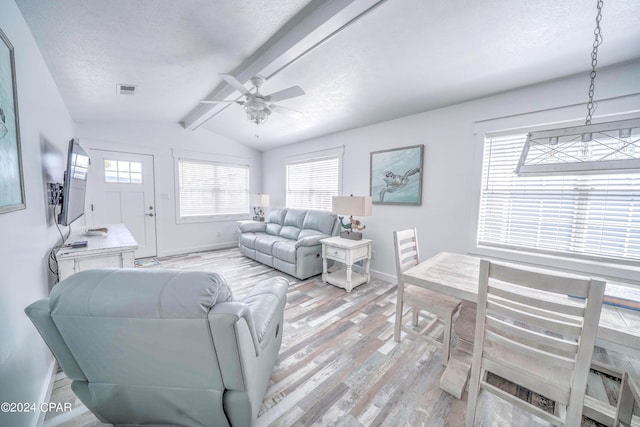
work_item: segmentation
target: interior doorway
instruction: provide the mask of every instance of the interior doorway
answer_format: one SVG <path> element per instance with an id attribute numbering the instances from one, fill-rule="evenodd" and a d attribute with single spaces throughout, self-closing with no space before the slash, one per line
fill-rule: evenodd
<path id="1" fill-rule="evenodd" d="M 138 244 L 138 250 L 134 253 L 136 258 L 152 257 L 157 255 L 156 239 L 156 218 L 154 188 L 154 159 L 152 155 L 138 154 L 94 149 L 90 149 L 91 164 L 89 180 L 87 219 L 88 225 L 100 225 L 120 223 L 125 224 L 132 234 Z"/>

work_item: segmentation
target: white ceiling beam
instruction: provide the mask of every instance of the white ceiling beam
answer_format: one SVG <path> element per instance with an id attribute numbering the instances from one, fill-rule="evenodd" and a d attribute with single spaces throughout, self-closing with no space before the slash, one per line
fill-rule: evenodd
<path id="1" fill-rule="evenodd" d="M 277 73 L 313 49 L 339 31 L 386 0 L 330 0 L 328 1 L 312 1 L 278 31 L 271 38 L 234 70 L 230 73 L 242 83 L 259 74 L 269 78 Z M 181 123 L 185 129 L 194 130 L 232 104 L 198 104 L 187 115 Z M 216 87 L 205 99 L 210 100 L 220 100 L 239 93 L 222 80 Z"/>

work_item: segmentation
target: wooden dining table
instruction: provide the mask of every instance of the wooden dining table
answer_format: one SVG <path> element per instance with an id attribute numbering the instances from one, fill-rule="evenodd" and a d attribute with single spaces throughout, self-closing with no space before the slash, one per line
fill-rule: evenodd
<path id="1" fill-rule="evenodd" d="M 479 271 L 481 257 L 448 252 L 442 252 L 401 273 L 404 283 L 418 286 L 460 299 L 467 305 L 477 303 L 478 295 Z M 598 342 L 613 343 L 620 348 L 640 351 L 640 312 L 617 306 L 607 304 L 603 304 L 597 335 Z M 441 388 L 456 397 L 461 398 L 468 379 L 470 368 L 470 357 L 462 357 L 454 351 L 441 378 Z M 607 405 L 599 406 L 597 402 L 589 402 L 590 406 L 597 405 L 597 409 L 588 409 L 598 412 L 606 411 L 603 420 L 609 420 L 611 409 Z M 622 283 L 608 282 L 606 288 L 629 286 Z M 543 272 L 554 272 L 546 268 L 533 268 Z M 585 400 L 585 410 L 587 410 L 587 400 Z M 524 268 L 531 269 L 530 265 Z"/>

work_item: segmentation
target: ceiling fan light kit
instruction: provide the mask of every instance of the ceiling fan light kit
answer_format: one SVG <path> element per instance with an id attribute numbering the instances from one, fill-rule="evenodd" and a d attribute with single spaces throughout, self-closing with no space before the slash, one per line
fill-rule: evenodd
<path id="1" fill-rule="evenodd" d="M 248 120 L 258 125 L 264 123 L 267 119 L 271 112 L 267 105 L 261 102 L 257 102 L 249 104 L 245 104 L 244 107 Z"/>
<path id="2" fill-rule="evenodd" d="M 224 74 L 219 75 L 231 86 L 245 96 L 245 100 L 203 100 L 202 103 L 236 103 L 243 106 L 248 120 L 257 126 L 266 122 L 272 111 L 276 111 L 293 117 L 303 115 L 299 112 L 270 102 L 275 101 L 281 101 L 306 94 L 299 86 L 294 86 L 265 96 L 258 91 L 266 79 L 259 76 L 254 76 L 250 80 L 255 89 L 253 93 L 245 88 L 243 84 L 232 75 Z M 256 128 L 256 137 L 258 137 L 258 133 Z"/>
<path id="3" fill-rule="evenodd" d="M 258 125 L 264 123 L 271 113 L 271 109 L 267 103 L 270 97 L 261 95 L 259 92 L 260 87 L 264 81 L 261 77 L 256 76 L 251 79 L 252 84 L 255 86 L 256 90 L 254 94 L 247 94 L 247 100 L 243 102 L 243 107 L 247 115 L 248 120 Z"/>

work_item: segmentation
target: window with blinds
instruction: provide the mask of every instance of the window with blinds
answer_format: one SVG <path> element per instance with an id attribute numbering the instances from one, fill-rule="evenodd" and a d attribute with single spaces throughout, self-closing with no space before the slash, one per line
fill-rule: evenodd
<path id="1" fill-rule="evenodd" d="M 640 172 L 608 175 L 594 174 L 517 177 L 514 172 L 526 138 L 525 134 L 504 136 L 486 137 L 485 141 L 477 243 L 481 245 L 539 252 L 617 262 L 640 262 Z"/>
<path id="2" fill-rule="evenodd" d="M 245 165 L 235 165 L 196 160 L 178 159 L 178 170 L 179 214 L 180 218 L 201 217 L 220 215 L 249 214 L 249 167 Z"/>
<path id="3" fill-rule="evenodd" d="M 332 196 L 339 195 L 340 165 L 340 157 L 335 157 L 309 160 L 287 164 L 286 169 L 286 208 L 309 209 L 331 211 L 332 205 Z"/>

